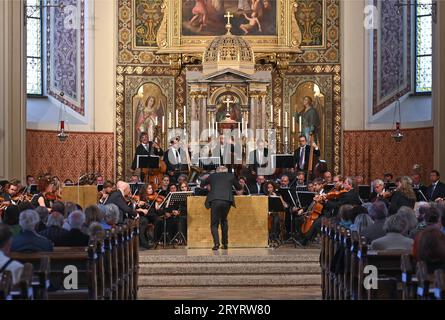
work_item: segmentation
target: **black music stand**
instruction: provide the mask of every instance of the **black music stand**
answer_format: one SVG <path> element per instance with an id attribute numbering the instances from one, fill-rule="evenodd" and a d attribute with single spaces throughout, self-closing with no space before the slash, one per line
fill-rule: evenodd
<path id="1" fill-rule="evenodd" d="M 302 209 L 303 208 L 306 208 L 310 206 L 311 205 L 316 194 L 317 193 L 311 192 L 303 191 L 301 192 L 297 192 L 297 194 L 300 200 Z"/>
<path id="2" fill-rule="evenodd" d="M 358 188 L 359 196 L 363 203 L 364 202 L 368 202 L 370 199 L 371 190 L 371 186 L 369 185 L 359 185 Z"/>
<path id="3" fill-rule="evenodd" d="M 30 194 L 34 195 L 38 194 L 38 185 L 34 184 L 33 184 L 31 185 L 30 186 Z"/>
<path id="4" fill-rule="evenodd" d="M 166 206 L 167 208 L 173 205 L 177 205 L 178 208 L 180 204 L 181 205 L 186 208 L 187 203 L 187 199 L 188 197 L 193 195 L 193 191 L 184 191 L 182 192 L 176 192 L 170 193 L 168 201 Z M 169 243 L 174 245 L 174 241 L 182 239 L 184 245 L 187 245 L 187 240 L 184 234 L 180 231 L 178 231 L 174 236 Z"/>
<path id="5" fill-rule="evenodd" d="M 221 161 L 220 157 L 200 157 L 199 160 L 199 166 L 206 171 L 209 171 L 216 170 L 216 168 L 220 166 L 220 161 Z"/>
<path id="6" fill-rule="evenodd" d="M 280 188 L 280 190 L 279 191 L 285 202 L 290 204 L 291 203 L 294 207 L 298 208 L 302 208 L 302 205 L 297 191 L 295 191 L 295 194 L 296 198 L 294 198 L 292 192 L 290 188 Z M 297 234 L 295 228 L 294 215 L 290 210 L 291 227 L 290 234 L 289 238 L 284 242 L 287 243 L 292 243 L 296 246 L 294 247 L 301 246 L 302 246 L 300 242 L 299 242 L 297 238 Z"/>
<path id="7" fill-rule="evenodd" d="M 271 155 L 272 159 L 272 168 L 275 169 L 279 168 L 284 169 L 289 169 L 294 168 L 295 164 L 295 161 L 293 155 L 289 154 L 274 154 L 276 155 Z"/>
<path id="8" fill-rule="evenodd" d="M 168 235 L 167 228 L 167 221 L 164 215 L 163 220 L 164 225 L 163 228 L 163 232 L 161 236 L 161 237 L 163 240 L 163 248 L 166 248 L 167 244 L 167 239 Z M 160 207 L 165 206 L 167 202 L 171 195 L 171 192 L 164 200 L 161 204 Z M 156 243 L 154 249 L 156 249 L 158 245 L 158 239 L 156 239 Z M 153 205 L 155 204 L 156 200 L 156 198 L 153 203 Z"/>
<path id="9" fill-rule="evenodd" d="M 149 177 L 151 174 L 152 169 L 156 169 L 159 168 L 160 157 L 159 156 L 145 155 L 137 155 L 137 159 L 136 168 L 141 169 L 148 169 L 148 177 L 144 177 L 144 181 L 141 182 L 143 182 L 148 181 Z"/>
<path id="10" fill-rule="evenodd" d="M 282 202 L 280 197 L 278 196 L 269 196 L 268 199 L 268 207 L 269 215 L 274 216 L 280 213 L 281 212 L 285 212 L 285 209 Z M 269 240 L 273 247 L 278 247 L 282 245 L 282 241 L 280 239 L 280 235 L 278 230 L 278 234 L 275 233 L 273 229 L 274 228 L 274 224 L 272 222 L 272 228 L 271 232 L 269 236 Z"/>
<path id="11" fill-rule="evenodd" d="M 418 188 L 415 188 L 413 189 L 416 195 L 418 203 L 419 202 L 424 201 L 424 202 L 428 202 L 428 200 L 425 195 L 422 191 L 422 190 Z"/>

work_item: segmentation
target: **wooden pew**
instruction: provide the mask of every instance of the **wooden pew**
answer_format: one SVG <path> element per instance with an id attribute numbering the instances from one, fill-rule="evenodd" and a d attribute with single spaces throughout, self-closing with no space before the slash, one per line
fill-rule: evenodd
<path id="1" fill-rule="evenodd" d="M 432 290 L 430 290 L 431 285 L 433 284 L 435 279 L 433 274 L 429 274 L 428 271 L 426 263 L 422 261 L 418 261 L 416 267 L 416 277 L 417 275 L 418 284 L 416 292 L 417 299 L 422 300 L 427 300 L 433 297 L 434 296 Z"/>
<path id="2" fill-rule="evenodd" d="M 402 292 L 402 300 L 411 300 L 416 299 L 417 279 L 414 270 L 414 259 L 412 255 L 408 254 L 403 254 L 401 257 L 401 270 Z"/>
<path id="3" fill-rule="evenodd" d="M 367 240 L 362 237 L 360 250 L 358 254 L 359 259 L 358 278 L 358 299 L 360 300 L 364 299 L 373 300 L 379 299 L 384 300 L 400 300 L 402 295 L 401 290 L 398 290 L 398 285 L 401 281 L 401 270 L 400 266 L 401 256 L 407 253 L 406 251 L 368 251 Z M 378 273 L 378 289 L 366 290 L 364 286 L 364 268 L 368 265 L 376 266 Z"/>
<path id="4" fill-rule="evenodd" d="M 321 280 L 322 298 L 323 300 L 327 299 L 327 282 L 326 278 L 327 274 L 328 256 L 327 254 L 328 240 L 328 233 L 329 221 L 326 217 L 322 219 L 321 234 L 321 251 L 320 256 L 321 276 Z"/>
<path id="5" fill-rule="evenodd" d="M 51 262 L 50 280 L 53 291 L 48 293 L 48 299 L 85 299 L 98 300 L 98 294 L 97 285 L 98 269 L 97 265 L 99 258 L 96 252 L 96 244 L 90 244 L 85 250 L 70 248 L 70 251 L 65 251 L 60 248 L 53 252 L 25 253 L 11 253 L 10 257 L 23 263 L 30 262 L 35 268 L 40 270 L 40 264 L 42 256 L 48 256 Z M 64 268 L 69 265 L 77 266 L 79 286 L 77 290 L 66 290 L 62 289 L 64 276 Z"/>
<path id="6" fill-rule="evenodd" d="M 13 300 L 34 300 L 32 283 L 33 275 L 33 265 L 30 263 L 25 263 L 21 274 L 20 279 L 11 289 L 10 294 Z"/>
<path id="7" fill-rule="evenodd" d="M 0 300 L 10 300 L 12 299 L 10 293 L 12 285 L 12 275 L 11 271 L 7 270 L 5 270 L 2 274 L 2 276 L 0 280 Z"/>
<path id="8" fill-rule="evenodd" d="M 138 286 L 139 264 L 139 220 L 135 220 L 137 221 L 133 221 L 132 228 L 132 232 L 133 236 L 132 243 L 133 243 L 132 247 L 133 261 L 132 259 L 133 267 L 133 291 L 132 298 L 135 300 L 139 299 L 138 298 Z"/>
<path id="9" fill-rule="evenodd" d="M 350 289 L 351 267 L 351 244 L 352 246 L 351 238 L 351 234 L 350 230 L 345 230 L 343 245 L 344 249 L 344 265 L 345 267 L 343 277 L 343 288 L 342 286 L 343 294 L 343 299 L 348 301 L 351 297 Z"/>
<path id="10" fill-rule="evenodd" d="M 330 226 L 328 230 L 328 250 L 327 254 L 328 254 L 327 276 L 327 293 L 328 291 L 327 298 L 329 300 L 333 300 L 334 298 L 334 275 L 331 271 L 331 268 L 333 259 L 335 252 L 335 240 L 336 228 L 336 224 L 331 222 Z"/>
<path id="11" fill-rule="evenodd" d="M 349 290 L 350 297 L 353 301 L 358 299 L 358 272 L 359 258 L 358 256 L 360 244 L 360 239 L 358 234 L 355 230 L 351 235 L 351 243 L 350 260 L 351 264 L 350 269 L 350 281 L 349 285 L 350 289 Z"/>
<path id="12" fill-rule="evenodd" d="M 435 299 L 440 300 L 445 300 L 445 274 L 444 270 L 438 269 L 439 270 L 435 270 L 434 275 L 435 280 L 434 281 L 434 289 L 433 287 L 434 295 Z"/>

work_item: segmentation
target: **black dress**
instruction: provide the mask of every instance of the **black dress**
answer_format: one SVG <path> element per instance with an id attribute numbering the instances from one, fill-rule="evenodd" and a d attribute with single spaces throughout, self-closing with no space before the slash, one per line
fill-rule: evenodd
<path id="1" fill-rule="evenodd" d="M 391 198 L 391 202 L 389 210 L 389 214 L 392 215 L 396 214 L 399 209 L 403 206 L 406 206 L 412 208 L 413 210 L 416 202 L 416 199 L 411 199 L 409 198 L 404 194 L 399 191 L 395 191 L 392 196 Z"/>
<path id="2" fill-rule="evenodd" d="M 35 208 L 39 207 L 40 205 L 38 201 L 41 197 L 43 197 L 46 209 L 47 208 L 51 208 L 51 201 L 46 198 L 43 193 L 36 194 L 38 195 L 33 196 L 31 203 Z"/>

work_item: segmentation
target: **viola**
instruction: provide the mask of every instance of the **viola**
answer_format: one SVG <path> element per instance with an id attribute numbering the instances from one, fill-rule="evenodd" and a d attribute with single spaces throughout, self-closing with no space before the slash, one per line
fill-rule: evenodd
<path id="1" fill-rule="evenodd" d="M 339 191 L 333 191 L 326 194 L 325 197 L 326 200 L 330 200 L 330 201 L 338 199 L 344 194 L 348 192 L 348 190 L 341 190 Z"/>

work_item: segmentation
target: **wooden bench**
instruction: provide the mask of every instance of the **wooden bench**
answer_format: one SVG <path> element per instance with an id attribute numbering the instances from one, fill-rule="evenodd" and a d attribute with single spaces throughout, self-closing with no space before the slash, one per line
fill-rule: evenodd
<path id="1" fill-rule="evenodd" d="M 445 274 L 444 270 L 439 269 L 434 271 L 434 279 L 435 277 L 433 292 L 434 290 L 434 295 L 435 299 L 440 300 L 445 300 Z"/>
<path id="2" fill-rule="evenodd" d="M 2 273 L 2 277 L 0 279 L 0 300 L 10 300 L 12 299 L 10 293 L 12 285 L 12 275 L 11 271 L 7 270 L 6 270 Z"/>
<path id="3" fill-rule="evenodd" d="M 29 263 L 25 263 L 22 270 L 21 274 L 20 279 L 16 284 L 11 287 L 10 295 L 13 300 L 32 300 L 34 299 L 32 283 L 33 277 L 33 265 Z"/>

